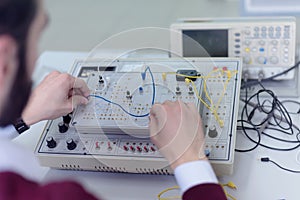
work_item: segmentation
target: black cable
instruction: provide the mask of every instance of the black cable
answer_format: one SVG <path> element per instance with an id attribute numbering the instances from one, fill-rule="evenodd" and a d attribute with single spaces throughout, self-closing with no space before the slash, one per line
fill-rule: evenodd
<path id="1" fill-rule="evenodd" d="M 257 80 L 253 81 L 244 82 L 241 87 L 242 89 L 246 88 L 259 84 L 263 82 L 274 80 L 276 78 L 285 74 L 294 69 L 298 67 L 300 63 L 300 61 L 298 61 L 295 65 L 283 71 L 282 72 L 269 77 L 261 80 Z"/>
<path id="2" fill-rule="evenodd" d="M 294 112 L 288 111 L 289 114 L 300 114 L 300 102 L 293 100 L 284 100 L 280 102 L 283 104 L 290 103 L 298 105 L 299 107 L 297 111 L 298 112 Z"/>
<path id="3" fill-rule="evenodd" d="M 253 128 L 251 129 L 254 130 L 257 132 L 258 140 L 259 141 L 254 141 L 248 134 L 245 130 L 247 129 L 242 125 L 242 129 L 247 138 L 254 143 L 256 144 L 252 147 L 248 149 L 239 149 L 235 148 L 236 153 L 237 152 L 239 152 L 243 153 L 252 151 L 258 147 L 260 145 L 261 141 L 261 134 L 259 134 L 258 130 Z M 248 123 L 247 121 L 244 122 Z"/>
<path id="4" fill-rule="evenodd" d="M 287 148 L 283 148 L 270 146 L 262 143 L 261 140 L 261 135 L 266 135 L 264 132 L 260 133 L 255 129 L 247 127 L 247 128 L 243 127 L 246 129 L 256 130 L 257 132 L 258 137 L 258 141 L 256 141 L 252 138 L 249 136 L 247 132 L 244 132 L 244 133 L 249 140 L 253 143 L 255 144 L 255 146 L 251 148 L 247 149 L 235 149 L 236 152 L 249 152 L 255 149 L 259 146 L 261 146 L 268 149 L 279 151 L 290 151 L 296 149 L 300 147 L 300 142 L 295 140 L 289 141 L 278 138 L 276 138 L 276 140 L 287 143 L 296 143 L 297 145 Z M 275 138 L 274 136 L 273 140 Z"/>
<path id="5" fill-rule="evenodd" d="M 275 140 L 288 143 L 300 143 L 298 139 L 296 140 L 288 140 L 276 137 L 269 134 L 265 132 L 261 132 L 261 135 L 264 135 L 274 140 Z M 274 130 L 287 134 L 291 134 L 289 133 L 288 133 L 282 130 L 271 127 L 268 127 L 268 129 Z M 254 130 L 253 128 L 249 127 L 244 127 L 244 129 L 249 130 Z M 239 126 L 237 126 L 238 129 L 236 130 L 241 130 L 243 129 Z"/>
<path id="6" fill-rule="evenodd" d="M 280 165 L 274 161 L 270 159 L 267 157 L 262 157 L 261 160 L 261 162 L 270 162 L 274 164 L 281 169 L 292 173 L 300 173 L 300 169 L 298 172 L 298 170 L 294 170 L 284 167 Z"/>
<path id="7" fill-rule="evenodd" d="M 244 135 L 248 138 L 251 143 L 254 143 L 254 146 L 248 149 L 236 149 L 237 152 L 247 152 L 251 151 L 255 149 L 259 146 L 273 150 L 282 151 L 288 151 L 296 149 L 300 147 L 300 131 L 298 127 L 294 125 L 289 113 L 281 101 L 279 100 L 274 92 L 265 88 L 262 83 L 258 83 L 262 88 L 248 98 L 248 92 L 246 87 L 245 90 L 245 99 L 241 99 L 244 103 L 241 113 L 241 117 L 238 121 L 239 125 L 237 130 L 241 130 Z M 269 145 L 262 141 L 262 135 L 276 141 L 280 143 L 296 144 L 287 148 L 282 148 L 277 146 Z M 275 134 L 280 134 L 287 135 L 291 137 L 295 136 L 295 139 L 286 139 L 286 137 L 280 137 Z M 253 137 L 253 130 L 255 134 L 255 140 Z M 272 134 L 267 132 L 272 129 Z M 252 133 L 248 132 L 252 130 Z"/>

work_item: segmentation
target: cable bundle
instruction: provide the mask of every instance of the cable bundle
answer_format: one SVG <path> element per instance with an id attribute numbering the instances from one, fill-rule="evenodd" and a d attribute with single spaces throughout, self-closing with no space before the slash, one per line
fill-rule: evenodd
<path id="1" fill-rule="evenodd" d="M 258 83 L 261 85 L 262 89 L 257 92 L 248 98 L 247 91 L 246 87 L 246 95 L 245 99 L 241 99 L 244 103 L 241 113 L 241 119 L 237 121 L 241 124 L 237 128 L 242 131 L 242 132 L 254 145 L 253 147 L 246 149 L 236 149 L 237 152 L 248 152 L 253 150 L 260 146 L 270 149 L 274 150 L 283 151 L 289 151 L 298 148 L 300 145 L 300 136 L 299 138 L 300 131 L 298 127 L 293 124 L 290 114 L 287 110 L 283 104 L 277 97 L 274 92 L 263 87 L 262 83 Z M 271 140 L 270 144 L 264 141 L 264 138 Z M 274 145 L 274 140 L 278 144 L 281 146 Z M 254 132 L 254 135 L 250 134 Z"/>

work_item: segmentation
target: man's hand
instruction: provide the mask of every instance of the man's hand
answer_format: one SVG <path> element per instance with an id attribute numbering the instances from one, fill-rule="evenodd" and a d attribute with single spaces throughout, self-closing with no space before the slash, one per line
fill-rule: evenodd
<path id="1" fill-rule="evenodd" d="M 150 136 L 153 143 L 158 147 L 160 152 L 164 155 L 169 162 L 173 170 L 174 169 L 181 164 L 188 162 L 197 160 L 202 159 L 207 159 L 204 153 L 204 147 L 205 143 L 203 130 L 202 126 L 202 122 L 199 114 L 194 104 L 190 103 L 184 103 L 181 101 L 172 102 L 168 101 L 162 104 L 155 104 L 152 108 L 150 112 L 150 121 L 149 125 L 150 131 Z"/>
<path id="2" fill-rule="evenodd" d="M 32 93 L 30 97 L 29 101 L 22 115 L 23 120 L 27 125 L 31 125 L 40 121 L 45 120 L 49 120 L 57 118 L 72 112 L 75 107 L 81 104 L 87 104 L 88 100 L 87 98 L 90 92 L 86 84 L 83 80 L 76 78 L 68 74 L 55 71 L 47 76 L 36 88 Z"/>

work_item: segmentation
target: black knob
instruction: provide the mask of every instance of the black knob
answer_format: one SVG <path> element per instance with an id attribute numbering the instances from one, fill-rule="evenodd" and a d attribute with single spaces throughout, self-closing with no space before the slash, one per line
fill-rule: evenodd
<path id="1" fill-rule="evenodd" d="M 65 124 L 69 124 L 71 120 L 71 115 L 69 114 L 64 116 L 63 117 L 63 121 Z"/>
<path id="2" fill-rule="evenodd" d="M 64 123 L 65 122 L 61 122 L 58 124 L 59 131 L 60 133 L 64 133 L 67 132 L 69 127 L 68 124 Z"/>
<path id="3" fill-rule="evenodd" d="M 99 78 L 99 83 L 102 84 L 104 83 L 103 77 L 100 75 Z"/>
<path id="4" fill-rule="evenodd" d="M 65 142 L 67 143 L 67 148 L 70 150 L 74 150 L 77 146 L 77 145 L 74 141 L 73 139 L 69 139 Z"/>
<path id="5" fill-rule="evenodd" d="M 214 125 L 210 127 L 208 133 L 208 134 L 210 138 L 214 138 L 218 136 L 218 133 L 216 128 Z"/>
<path id="6" fill-rule="evenodd" d="M 47 137 L 46 142 L 47 142 L 47 146 L 50 148 L 55 148 L 57 144 L 53 137 L 52 136 L 48 136 L 50 137 Z"/>

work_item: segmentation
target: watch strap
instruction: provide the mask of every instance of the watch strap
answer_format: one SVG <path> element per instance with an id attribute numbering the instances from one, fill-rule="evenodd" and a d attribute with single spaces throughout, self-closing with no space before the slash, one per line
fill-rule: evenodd
<path id="1" fill-rule="evenodd" d="M 13 125 L 14 125 L 15 128 L 19 134 L 20 134 L 29 129 L 30 127 L 24 122 L 22 118 L 18 118 Z"/>

